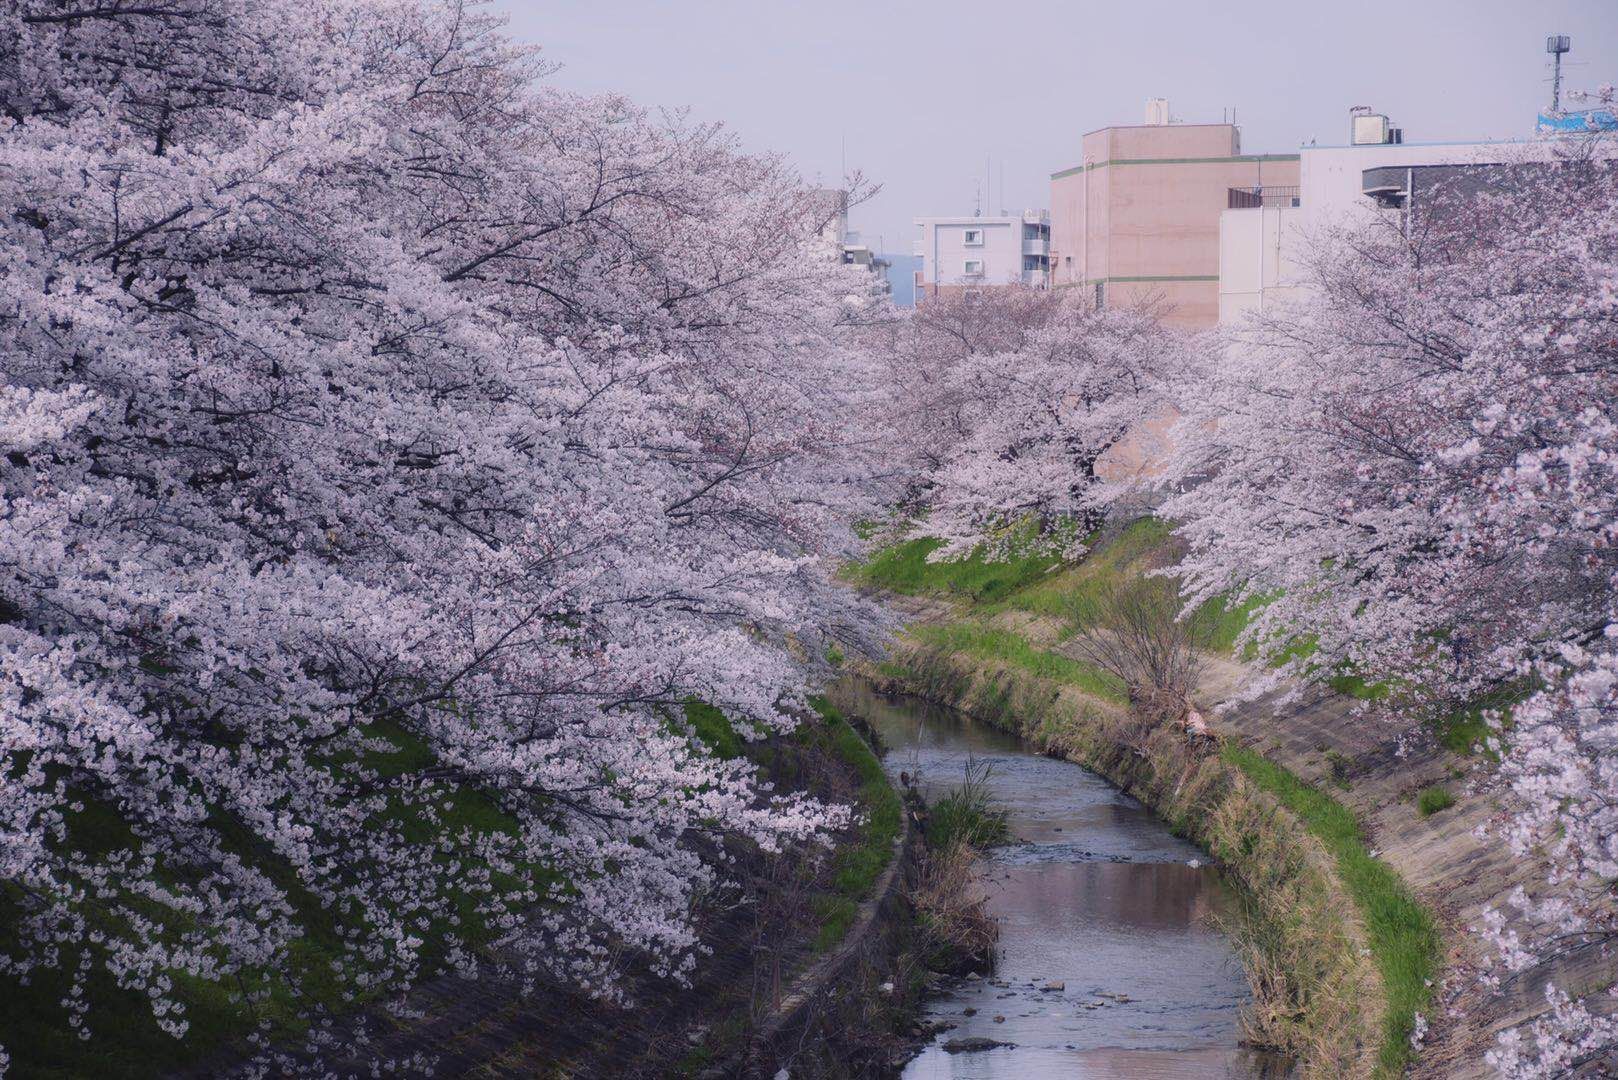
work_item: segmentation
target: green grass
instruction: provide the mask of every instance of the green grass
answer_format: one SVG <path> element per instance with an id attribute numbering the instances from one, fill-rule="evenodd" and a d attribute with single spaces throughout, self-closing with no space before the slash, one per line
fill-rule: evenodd
<path id="1" fill-rule="evenodd" d="M 1226 655 L 1234 655 L 1237 638 L 1246 628 L 1253 614 L 1268 601 L 1263 597 L 1253 596 L 1244 602 L 1233 606 L 1221 597 L 1214 597 L 1203 603 L 1196 614 L 1207 632 L 1207 649 Z"/>
<path id="2" fill-rule="evenodd" d="M 1036 614 L 1066 618 L 1075 607 L 1084 607 L 1139 573 L 1144 567 L 1167 562 L 1172 540 L 1171 525 L 1156 518 L 1142 518 L 1128 525 L 1116 535 L 1104 541 L 1095 533 L 1085 539 L 1089 549 L 1082 559 L 1046 576 L 1005 598 L 1004 606 Z"/>
<path id="3" fill-rule="evenodd" d="M 1456 802 L 1455 796 L 1445 788 L 1436 786 L 1425 789 L 1418 794 L 1417 805 L 1420 815 L 1425 818 L 1454 806 Z"/>
<path id="4" fill-rule="evenodd" d="M 1012 632 L 975 623 L 920 624 L 910 631 L 917 640 L 943 650 L 999 661 L 1022 669 L 1042 678 L 1074 687 L 1096 697 L 1121 703 L 1127 702 L 1127 691 L 1113 676 L 1090 664 L 1033 647 L 1022 637 Z"/>
<path id="5" fill-rule="evenodd" d="M 864 817 L 855 842 L 842 847 L 834 857 L 831 892 L 816 901 L 821 923 L 815 941 L 817 951 L 827 951 L 842 941 L 857 914 L 860 901 L 865 900 L 893 856 L 893 844 L 900 831 L 903 809 L 899 798 L 872 749 L 830 702 L 817 696 L 811 703 L 825 721 L 824 736 L 831 752 L 854 769 L 858 781 L 857 804 Z"/>
<path id="6" fill-rule="evenodd" d="M 980 850 L 1006 843 L 1010 836 L 1007 811 L 992 796 L 989 785 L 992 769 L 991 763 L 977 761 L 969 757 L 965 765 L 962 785 L 935 801 L 929 810 L 927 831 L 929 844 L 935 850 L 945 851 L 959 843 Z"/>
<path id="7" fill-rule="evenodd" d="M 742 739 L 735 730 L 731 722 L 720 709 L 708 703 L 693 699 L 684 704 L 684 715 L 697 741 L 715 756 L 724 759 L 734 759 L 743 756 L 745 747 Z"/>
<path id="8" fill-rule="evenodd" d="M 1378 702 L 1386 700 L 1392 692 L 1392 685 L 1386 681 L 1373 679 L 1357 673 L 1346 673 L 1331 676 L 1327 681 L 1327 685 L 1335 692 L 1364 702 Z"/>
<path id="9" fill-rule="evenodd" d="M 1487 748 L 1486 740 L 1494 733 L 1483 716 L 1484 708 L 1472 707 L 1456 711 L 1435 724 L 1437 738 L 1440 744 L 1452 752 L 1465 756 L 1483 754 L 1496 760 L 1499 754 Z"/>
<path id="10" fill-rule="evenodd" d="M 1378 1061 L 1378 1074 L 1387 1078 L 1401 1075 L 1411 1053 L 1409 1039 L 1416 1013 L 1428 1007 L 1431 995 L 1428 983 L 1437 971 L 1439 938 L 1429 915 L 1412 897 L 1403 882 L 1389 866 L 1373 858 L 1365 847 L 1357 822 L 1351 811 L 1329 795 L 1306 784 L 1289 771 L 1250 749 L 1227 743 L 1221 756 L 1293 812 L 1330 852 L 1366 926 L 1370 948 L 1384 984 L 1389 1006 Z"/>
<path id="11" fill-rule="evenodd" d="M 1474 701 L 1443 716 L 1431 725 L 1440 744 L 1451 751 L 1464 756 L 1481 755 L 1492 761 L 1499 761 L 1500 750 L 1488 747 L 1488 739 L 1504 739 L 1503 733 L 1495 730 L 1486 718 L 1486 714 L 1494 712 L 1507 714 L 1507 728 L 1511 710 L 1532 694 L 1538 687 L 1537 680 L 1525 679 L 1487 692 Z"/>
<path id="12" fill-rule="evenodd" d="M 1003 598 L 1037 580 L 1061 563 L 1057 557 L 1043 553 L 1035 553 L 1005 561 L 989 561 L 980 550 L 960 560 L 929 562 L 927 557 L 941 546 L 942 541 L 925 537 L 902 542 L 877 551 L 869 560 L 845 568 L 845 577 L 858 584 L 904 594 L 946 594 L 977 601 L 991 601 Z"/>

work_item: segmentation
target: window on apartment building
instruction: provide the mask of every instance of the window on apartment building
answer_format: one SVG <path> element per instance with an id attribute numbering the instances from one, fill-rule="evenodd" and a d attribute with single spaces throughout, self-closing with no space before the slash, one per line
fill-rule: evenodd
<path id="1" fill-rule="evenodd" d="M 963 272 L 969 276 L 981 276 L 984 272 L 984 264 L 983 260 L 975 259 L 969 259 L 964 261 Z"/>
<path id="2" fill-rule="evenodd" d="M 983 231 L 980 229 L 966 229 L 964 235 L 964 245 L 969 246 L 981 246 L 983 243 Z"/>

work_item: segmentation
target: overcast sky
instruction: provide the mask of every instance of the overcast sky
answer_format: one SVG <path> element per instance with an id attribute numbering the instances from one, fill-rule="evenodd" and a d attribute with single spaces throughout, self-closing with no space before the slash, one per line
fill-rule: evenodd
<path id="1" fill-rule="evenodd" d="M 1049 173 L 1075 164 L 1082 133 L 1113 124 L 1139 124 L 1147 97 L 1168 97 L 1177 120 L 1217 123 L 1234 106 L 1245 152 L 1286 152 L 1313 138 L 1324 144 L 1345 142 L 1348 107 L 1363 103 L 1390 114 L 1410 142 L 1525 137 L 1550 93 L 1545 36 L 1564 32 L 1574 39 L 1563 83 L 1576 88 L 1618 82 L 1618 0 L 1404 0 L 1392 4 L 1257 0 L 994 0 L 913 2 L 740 0 L 495 0 L 517 38 L 539 44 L 560 69 L 553 80 L 572 90 L 622 92 L 647 105 L 688 106 L 696 119 L 725 121 L 752 148 L 785 151 L 807 178 L 835 185 L 843 162 L 883 185 L 879 195 L 853 212 L 853 226 L 891 252 L 910 251 L 914 216 L 970 213 L 989 158 L 994 210 L 1049 206 Z"/>

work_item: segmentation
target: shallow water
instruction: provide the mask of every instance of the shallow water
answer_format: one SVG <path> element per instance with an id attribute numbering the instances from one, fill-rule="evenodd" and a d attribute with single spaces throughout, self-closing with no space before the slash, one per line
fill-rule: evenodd
<path id="1" fill-rule="evenodd" d="M 927 1019 L 954 1023 L 905 1067 L 905 1080 L 1038 1080 L 1042 1078 L 1174 1078 L 1279 1075 L 1276 1063 L 1238 1048 L 1238 1015 L 1249 994 L 1239 964 L 1216 924 L 1236 898 L 1197 848 L 1174 835 L 1139 803 L 1080 766 L 1035 754 L 1019 739 L 915 699 L 880 696 L 862 684 L 840 687 L 839 703 L 870 720 L 888 748 L 885 763 L 890 772 L 908 771 L 931 800 L 962 783 L 968 759 L 990 765 L 989 788 L 1007 812 L 1014 843 L 990 852 L 982 869 L 990 906 L 1000 928 L 995 970 L 989 977 L 952 984 L 923 1008 Z M 953 1055 L 942 1048 L 945 1041 L 976 1036 L 1014 1045 Z M 1065 983 L 1061 991 L 1041 989 L 1048 981 Z"/>

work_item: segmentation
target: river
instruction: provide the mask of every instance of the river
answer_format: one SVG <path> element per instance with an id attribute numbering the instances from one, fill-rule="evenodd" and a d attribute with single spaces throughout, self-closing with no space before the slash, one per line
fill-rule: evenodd
<path id="1" fill-rule="evenodd" d="M 861 683 L 839 688 L 839 704 L 869 720 L 885 744 L 888 771 L 910 773 L 931 799 L 962 782 L 968 760 L 988 764 L 990 792 L 1007 811 L 1013 842 L 988 853 L 983 868 L 984 887 L 999 928 L 996 964 L 988 977 L 952 982 L 924 1006 L 924 1017 L 957 1025 L 939 1036 L 904 1068 L 904 1080 L 1078 1080 L 1279 1076 L 1277 1063 L 1238 1047 L 1240 1010 L 1249 998 L 1243 972 L 1218 924 L 1234 910 L 1236 896 L 1199 849 L 1174 834 L 1138 802 L 1076 764 L 1039 755 L 1020 739 L 918 699 L 881 696 Z M 947 1053 L 944 1044 L 973 1036 L 1012 1045 L 966 1053 Z"/>

